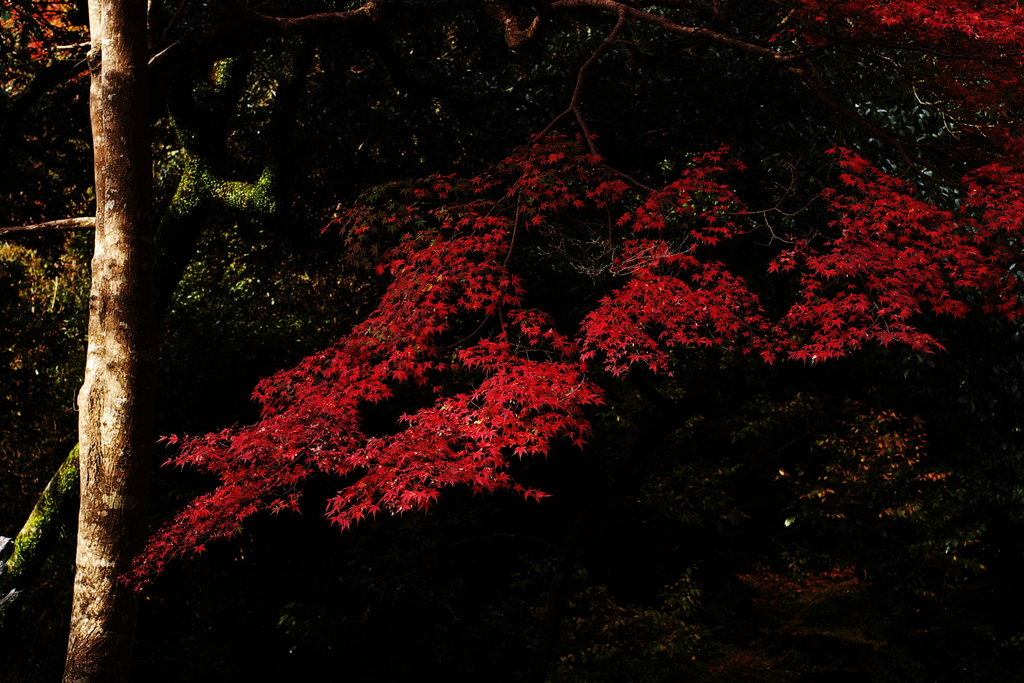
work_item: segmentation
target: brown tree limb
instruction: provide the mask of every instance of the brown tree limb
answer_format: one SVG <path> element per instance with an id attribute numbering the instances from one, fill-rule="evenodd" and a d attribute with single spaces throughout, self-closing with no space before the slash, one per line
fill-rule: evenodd
<path id="1" fill-rule="evenodd" d="M 569 107 L 548 124 L 543 131 L 536 136 L 537 139 L 543 138 L 563 119 L 570 114 L 574 114 L 591 151 L 595 156 L 599 153 L 590 130 L 583 115 L 580 107 L 585 79 L 590 69 L 610 46 L 617 41 L 617 37 L 626 23 L 625 6 L 621 4 L 618 21 L 613 29 L 579 70 L 576 83 Z M 651 192 L 651 188 L 638 181 L 629 175 L 608 166 L 614 172 L 635 186 Z"/>
<path id="2" fill-rule="evenodd" d="M 37 224 L 16 226 L 0 227 L 0 235 L 17 232 L 49 232 L 68 231 L 87 230 L 95 228 L 95 217 L 85 217 L 71 218 L 45 222 Z"/>
<path id="3" fill-rule="evenodd" d="M 618 19 L 616 25 L 579 70 L 573 94 L 568 108 L 560 114 L 539 134 L 537 138 L 542 138 L 548 134 L 554 126 L 570 114 L 574 114 L 592 153 L 596 155 L 598 152 L 580 108 L 584 82 L 590 69 L 615 41 L 626 22 L 626 5 L 618 5 Z"/>
<path id="4" fill-rule="evenodd" d="M 355 10 L 305 15 L 297 17 L 279 17 L 262 14 L 248 7 L 238 0 L 219 0 L 241 22 L 267 33 L 286 36 L 313 33 L 324 33 L 344 28 L 348 29 L 365 28 L 378 25 L 381 19 L 382 4 L 377 0 L 371 0 Z"/>
<path id="5" fill-rule="evenodd" d="M 355 29 L 381 25 L 383 21 L 383 11 L 385 4 L 382 0 L 371 0 L 355 10 L 312 14 L 295 17 L 280 17 L 263 14 L 245 5 L 239 0 L 219 0 L 242 23 L 266 33 L 288 36 L 300 34 L 325 33 L 342 28 Z M 521 48 L 535 38 L 545 18 L 550 15 L 550 6 L 542 0 L 528 3 L 538 14 L 529 22 L 519 13 L 513 4 L 504 0 L 482 0 L 481 5 L 484 11 L 502 24 L 507 45 L 513 49 Z"/>

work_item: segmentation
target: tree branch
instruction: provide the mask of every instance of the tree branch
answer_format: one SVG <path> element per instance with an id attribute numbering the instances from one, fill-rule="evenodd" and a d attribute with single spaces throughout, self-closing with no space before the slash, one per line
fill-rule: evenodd
<path id="1" fill-rule="evenodd" d="M 95 217 L 88 217 L 70 218 L 29 225 L 0 227 L 0 235 L 15 232 L 51 232 L 68 231 L 87 230 L 95 228 Z"/>
<path id="2" fill-rule="evenodd" d="M 537 135 L 535 139 L 540 139 L 546 136 L 556 124 L 570 114 L 574 114 L 592 154 L 600 155 L 580 108 L 584 82 L 589 71 L 599 58 L 613 43 L 617 42 L 617 37 L 626 23 L 626 5 L 619 5 L 618 21 L 613 29 L 579 70 L 576 83 L 569 107 L 548 124 L 543 131 Z M 611 170 L 635 186 L 647 191 L 654 191 L 632 177 L 605 164 Z"/>
<path id="3" fill-rule="evenodd" d="M 593 154 L 598 154 L 589 129 L 580 109 L 580 103 L 585 79 L 590 69 L 615 41 L 626 22 L 626 5 L 618 5 L 618 19 L 616 25 L 579 70 L 577 80 L 569 107 L 555 118 L 537 137 L 542 139 L 557 123 L 570 114 L 574 114 L 582 130 L 584 136 Z"/>
<path id="4" fill-rule="evenodd" d="M 351 29 L 368 27 L 378 24 L 380 20 L 382 7 L 378 0 L 371 0 L 357 9 L 348 11 L 312 14 L 296 17 L 277 17 L 262 14 L 246 6 L 239 0 L 220 0 L 223 5 L 243 23 L 268 33 L 287 36 L 303 33 L 323 33 L 343 28 Z"/>
<path id="5" fill-rule="evenodd" d="M 220 0 L 223 5 L 241 21 L 251 27 L 268 33 L 288 36 L 298 34 L 321 33 L 343 28 L 362 28 L 380 24 L 384 3 L 380 0 L 371 0 L 357 9 L 348 11 L 312 14 L 296 17 L 281 17 L 266 15 L 249 8 L 239 0 Z M 482 0 L 481 4 L 484 11 L 503 25 L 507 45 L 513 49 L 521 48 L 533 40 L 544 20 L 550 13 L 548 4 L 542 0 L 526 3 L 538 13 L 531 21 L 527 22 L 518 12 L 512 3 L 502 0 Z"/>

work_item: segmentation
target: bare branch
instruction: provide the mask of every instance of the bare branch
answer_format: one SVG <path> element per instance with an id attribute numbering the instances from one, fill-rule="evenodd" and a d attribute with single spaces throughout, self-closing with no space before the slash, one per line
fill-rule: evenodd
<path id="1" fill-rule="evenodd" d="M 594 155 L 599 155 L 598 149 L 580 108 L 584 82 L 590 69 L 607 49 L 617 41 L 617 37 L 625 25 L 627 17 L 625 5 L 619 5 L 618 19 L 616 25 L 579 70 L 577 80 L 569 107 L 555 118 L 536 138 L 540 139 L 546 136 L 556 124 L 569 115 L 574 114 L 589 148 Z M 635 186 L 648 191 L 652 189 L 628 175 L 605 164 L 608 168 Z"/>
<path id="2" fill-rule="evenodd" d="M 220 0 L 223 5 L 244 23 L 268 33 L 288 36 L 291 35 L 326 32 L 344 28 L 352 29 L 376 25 L 380 21 L 381 5 L 377 0 L 371 0 L 357 9 L 348 11 L 313 14 L 297 17 L 277 17 L 262 14 L 246 6 L 239 0 Z"/>
<path id="3" fill-rule="evenodd" d="M 271 34 L 290 35 L 324 32 L 345 28 L 350 29 L 380 25 L 384 0 L 370 0 L 357 9 L 348 11 L 313 14 L 296 17 L 281 17 L 266 15 L 249 8 L 239 0 L 220 0 L 223 5 L 241 21 L 249 26 Z M 550 13 L 549 5 L 543 0 L 536 0 L 526 3 L 538 13 L 530 22 L 524 19 L 513 4 L 505 0 L 482 0 L 481 4 L 484 11 L 502 24 L 508 46 L 513 49 L 521 48 L 534 39 L 543 21 Z"/>
<path id="4" fill-rule="evenodd" d="M 13 232 L 48 232 L 69 231 L 86 230 L 95 228 L 95 217 L 79 217 L 46 222 L 38 224 L 4 227 L 0 227 L 0 235 Z"/>
<path id="5" fill-rule="evenodd" d="M 585 79 L 590 69 L 615 41 L 626 22 L 626 5 L 618 5 L 618 19 L 616 25 L 579 70 L 577 80 L 569 107 L 555 118 L 537 137 L 542 139 L 556 125 L 564 118 L 570 114 L 574 114 L 582 130 L 584 136 L 593 154 L 598 154 L 589 129 L 580 110 L 580 105 Z"/>

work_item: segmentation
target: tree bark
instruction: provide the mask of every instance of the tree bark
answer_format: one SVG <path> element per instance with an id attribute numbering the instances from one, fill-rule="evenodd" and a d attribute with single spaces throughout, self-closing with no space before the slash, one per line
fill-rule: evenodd
<path id="1" fill-rule="evenodd" d="M 84 383 L 79 396 L 79 430 L 81 497 L 72 618 L 64 683 L 127 682 L 135 629 L 135 598 L 118 580 L 139 548 L 145 532 L 145 502 L 153 437 L 153 406 L 155 398 L 156 335 L 153 303 L 151 211 L 152 181 L 149 134 L 146 11 L 146 0 L 89 0 L 91 47 L 89 57 L 92 80 L 90 95 L 95 174 L 96 228 L 89 309 L 88 346 Z"/>

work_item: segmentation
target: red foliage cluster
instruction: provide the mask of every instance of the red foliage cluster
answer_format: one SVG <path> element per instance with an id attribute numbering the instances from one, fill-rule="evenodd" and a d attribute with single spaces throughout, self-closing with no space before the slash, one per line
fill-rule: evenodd
<path id="1" fill-rule="evenodd" d="M 741 170 L 741 165 L 723 163 L 724 150 L 697 158 L 681 179 L 645 197 L 636 209 L 623 215 L 616 224 L 640 236 L 624 240 L 613 268 L 629 277 L 627 283 L 606 297 L 586 319 L 581 329 L 585 360 L 603 355 L 607 370 L 619 376 L 635 363 L 644 363 L 657 373 L 669 370 L 668 348 L 681 345 L 724 346 L 747 352 L 758 349 L 769 360 L 775 356 L 771 326 L 764 317 L 757 298 L 742 279 L 730 273 L 725 264 L 706 258 L 705 251 L 744 232 L 734 220 L 743 217 L 743 205 L 735 195 L 714 178 L 728 170 Z"/>
<path id="2" fill-rule="evenodd" d="M 942 348 L 939 341 L 917 328 L 913 319 L 923 313 L 961 317 L 970 309 L 965 294 L 971 290 L 982 293 L 983 309 L 1012 317 L 1020 314 L 1020 299 L 1013 294 L 1017 283 L 1008 273 L 1014 260 L 1010 242 L 1020 236 L 1020 205 L 1019 174 L 999 165 L 988 166 L 966 179 L 968 190 L 963 207 L 954 215 L 917 198 L 910 184 L 884 175 L 855 154 L 841 150 L 843 193 L 829 188 L 823 194 L 838 217 L 831 226 L 838 236 L 819 251 L 802 241 L 770 264 L 769 271 L 792 270 L 802 266 L 802 293 L 781 324 L 791 331 L 807 330 L 810 337 L 790 349 L 791 357 L 802 360 L 834 358 L 861 347 L 865 342 L 900 343 L 925 352 Z"/>
<path id="3" fill-rule="evenodd" d="M 258 511 L 296 508 L 299 483 L 316 472 L 342 477 L 342 490 L 328 503 L 327 516 L 343 528 L 382 511 L 394 513 L 430 506 L 444 486 L 467 485 L 480 492 L 509 488 L 534 499 L 544 494 L 517 485 L 506 471 L 511 458 L 546 454 L 559 438 L 582 446 L 590 430 L 586 411 L 603 400 L 594 378 L 603 373 L 617 377 L 639 364 L 659 374 L 672 371 L 672 348 L 718 346 L 777 360 L 813 361 L 842 356 L 870 344 L 899 343 L 927 351 L 941 346 L 920 324 L 928 315 L 964 316 L 972 302 L 1009 317 L 1021 311 L 1011 258 L 1024 218 L 1020 174 L 992 165 L 968 177 L 969 193 L 956 214 L 922 201 L 908 183 L 884 175 L 850 152 L 839 152 L 844 187 L 823 193 L 835 220 L 819 229 L 829 240 L 790 237 L 792 246 L 765 263 L 760 280 L 780 279 L 791 291 L 791 306 L 772 319 L 748 282 L 731 271 L 720 246 L 750 237 L 757 223 L 723 181 L 724 174 L 742 171 L 723 151 L 698 157 L 678 181 L 654 192 L 643 191 L 614 177 L 580 147 L 560 139 L 546 139 L 521 150 L 476 179 L 436 177 L 382 191 L 338 221 L 354 241 L 398 240 L 383 256 L 380 272 L 391 282 L 375 311 L 334 346 L 260 383 L 254 396 L 263 404 L 262 419 L 254 425 L 184 440 L 173 464 L 196 467 L 221 477 L 221 486 L 191 504 L 153 538 L 128 579 L 140 586 L 173 556 L 235 532 L 244 518 Z M 525 306 L 524 282 L 510 265 L 524 260 L 526 232 L 536 244 L 572 225 L 600 223 L 613 257 L 607 270 L 610 289 L 575 330 L 560 329 L 549 313 Z M 402 383 L 421 387 L 427 405 L 401 419 L 394 434 L 365 434 L 360 415 L 366 405 L 390 399 Z"/>

